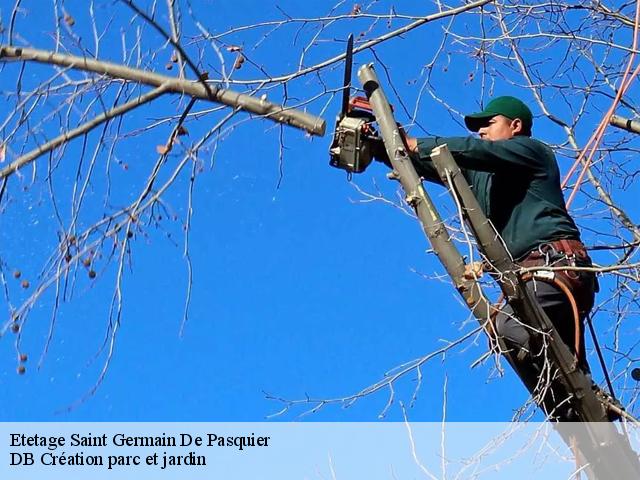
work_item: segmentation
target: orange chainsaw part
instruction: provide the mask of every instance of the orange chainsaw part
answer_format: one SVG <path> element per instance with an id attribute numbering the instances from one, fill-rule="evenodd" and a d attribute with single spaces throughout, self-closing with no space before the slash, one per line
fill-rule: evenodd
<path id="1" fill-rule="evenodd" d="M 355 110 L 362 110 L 372 112 L 372 108 L 367 98 L 362 96 L 358 96 L 349 98 L 349 111 Z M 390 105 L 393 112 L 394 110 L 393 105 Z"/>

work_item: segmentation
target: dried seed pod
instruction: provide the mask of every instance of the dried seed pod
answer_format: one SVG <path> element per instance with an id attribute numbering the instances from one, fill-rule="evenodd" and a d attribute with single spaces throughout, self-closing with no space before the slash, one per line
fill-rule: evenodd
<path id="1" fill-rule="evenodd" d="M 17 323 L 15 322 L 11 324 L 11 331 L 14 333 L 18 333 L 20 330 L 20 325 Z"/>
<path id="2" fill-rule="evenodd" d="M 96 276 L 97 275 L 95 271 L 93 270 L 89 270 L 88 275 L 90 279 L 94 279 Z"/>
<path id="3" fill-rule="evenodd" d="M 19 361 L 22 363 L 26 362 L 28 359 L 28 358 L 27 354 L 23 353 L 19 355 Z"/>
<path id="4" fill-rule="evenodd" d="M 19 375 L 23 375 L 26 371 L 26 370 L 25 366 L 21 364 L 17 368 L 17 372 Z"/>
<path id="5" fill-rule="evenodd" d="M 66 24 L 70 27 L 73 27 L 75 24 L 75 20 L 72 16 L 67 13 L 64 16 L 64 20 Z"/>
<path id="6" fill-rule="evenodd" d="M 21 274 L 20 270 L 15 270 L 13 273 L 13 277 L 17 279 L 20 278 Z"/>
<path id="7" fill-rule="evenodd" d="M 91 257 L 87 257 L 83 259 L 82 262 L 84 266 L 88 267 L 90 266 L 92 261 Z"/>
<path id="8" fill-rule="evenodd" d="M 28 289 L 30 285 L 29 281 L 25 279 L 26 280 L 22 280 L 21 285 L 22 288 L 24 289 Z"/>
<path id="9" fill-rule="evenodd" d="M 161 155 L 163 155 L 167 154 L 171 150 L 170 146 L 164 145 L 157 145 L 156 148 L 156 152 Z"/>
<path id="10" fill-rule="evenodd" d="M 245 60 L 245 58 L 242 54 L 238 54 L 238 56 L 237 56 L 233 66 L 234 69 L 240 69 L 242 66 Z"/>

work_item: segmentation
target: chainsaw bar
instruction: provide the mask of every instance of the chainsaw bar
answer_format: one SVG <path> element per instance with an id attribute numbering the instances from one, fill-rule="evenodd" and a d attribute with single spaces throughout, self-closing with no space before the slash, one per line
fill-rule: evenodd
<path id="1" fill-rule="evenodd" d="M 343 117 L 347 114 L 349 108 L 349 104 L 351 85 L 352 72 L 353 56 L 353 34 L 350 34 L 347 41 L 347 47 L 345 57 L 345 66 L 343 87 L 342 104 L 341 112 L 340 116 Z"/>
<path id="2" fill-rule="evenodd" d="M 373 159 L 373 155 L 370 140 L 375 132 L 370 124 L 376 120 L 365 97 L 350 98 L 352 82 L 351 82 L 353 59 L 353 33 L 348 37 L 345 58 L 345 64 L 341 110 L 338 115 L 332 143 L 329 150 L 330 156 L 329 164 L 333 167 L 347 171 L 349 179 L 352 173 L 362 173 Z"/>

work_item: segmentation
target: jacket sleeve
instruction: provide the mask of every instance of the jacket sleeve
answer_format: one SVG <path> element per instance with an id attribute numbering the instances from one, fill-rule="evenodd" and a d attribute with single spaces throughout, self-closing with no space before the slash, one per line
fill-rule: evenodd
<path id="1" fill-rule="evenodd" d="M 472 137 L 430 137 L 418 139 L 418 157 L 414 158 L 414 163 L 419 174 L 422 169 L 426 172 L 435 171 L 429 156 L 432 149 L 440 145 L 446 144 L 459 166 L 464 169 L 494 172 L 509 170 L 533 173 L 545 171 L 545 158 L 548 154 L 544 145 L 529 137 L 517 136 L 508 140 L 490 141 Z"/>
<path id="2" fill-rule="evenodd" d="M 411 159 L 418 175 L 428 181 L 442 185 L 443 183 L 439 176 L 437 171 L 430 157 L 431 148 L 427 150 L 420 147 L 420 140 L 418 140 L 418 154 L 411 154 Z"/>

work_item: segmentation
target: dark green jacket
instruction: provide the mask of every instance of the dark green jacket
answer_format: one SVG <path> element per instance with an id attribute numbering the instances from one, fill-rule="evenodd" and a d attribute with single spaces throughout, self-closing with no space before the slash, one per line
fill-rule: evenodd
<path id="1" fill-rule="evenodd" d="M 419 158 L 414 157 L 413 162 L 419 175 L 430 181 L 442 184 L 428 155 L 434 147 L 446 144 L 457 162 L 475 194 L 485 215 L 489 218 L 503 239 L 514 259 L 518 259 L 543 243 L 562 238 L 579 239 L 579 231 L 566 209 L 560 185 L 560 176 L 555 157 L 551 149 L 543 143 L 526 136 L 517 136 L 509 140 L 489 141 L 473 137 L 435 137 L 418 139 Z"/>

